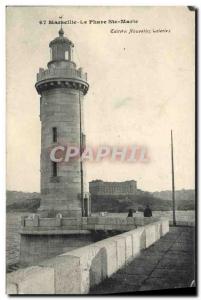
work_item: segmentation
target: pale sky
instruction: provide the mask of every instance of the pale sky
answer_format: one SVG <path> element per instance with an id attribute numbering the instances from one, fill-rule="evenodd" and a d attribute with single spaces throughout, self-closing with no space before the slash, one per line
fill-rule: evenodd
<path id="1" fill-rule="evenodd" d="M 150 157 L 150 162 L 145 164 L 139 163 L 130 164 L 113 162 L 87 163 L 87 181 L 98 179 L 109 181 L 137 180 L 138 188 L 150 191 L 171 189 L 170 132 L 173 128 L 174 138 L 175 162 L 175 189 L 187 188 L 194 188 L 195 141 L 194 122 L 195 109 L 194 54 L 194 12 L 190 11 L 185 7 L 8 7 L 7 12 L 7 189 L 12 190 L 36 192 L 40 191 L 40 139 L 39 96 L 35 90 L 36 74 L 40 67 L 46 68 L 47 63 L 50 59 L 49 54 L 49 42 L 58 35 L 59 25 L 40 25 L 39 20 L 58 20 L 59 16 L 63 14 L 63 20 L 83 20 L 134 19 L 138 20 L 138 24 L 104 24 L 100 25 L 76 24 L 63 26 L 65 34 L 76 46 L 75 61 L 78 67 L 82 67 L 88 74 L 89 91 L 84 100 L 85 124 L 85 131 L 87 138 L 87 144 L 96 146 L 101 144 L 112 145 L 129 145 L 134 144 L 146 146 Z M 123 33 L 110 33 L 111 29 L 137 30 L 142 29 L 168 29 L 170 33 L 138 33 L 133 34 Z"/>

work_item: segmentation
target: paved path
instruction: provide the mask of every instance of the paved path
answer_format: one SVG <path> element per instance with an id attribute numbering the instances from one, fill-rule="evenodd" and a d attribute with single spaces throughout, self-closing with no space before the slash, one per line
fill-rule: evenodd
<path id="1" fill-rule="evenodd" d="M 121 293 L 137 291 L 159 290 L 164 289 L 168 289 L 189 287 L 194 277 L 194 228 L 186 227 L 170 227 L 170 232 L 160 239 L 160 240 L 150 247 L 142 252 L 139 257 L 135 259 L 130 263 L 111 277 L 107 279 L 91 290 L 90 294 L 102 294 Z"/>

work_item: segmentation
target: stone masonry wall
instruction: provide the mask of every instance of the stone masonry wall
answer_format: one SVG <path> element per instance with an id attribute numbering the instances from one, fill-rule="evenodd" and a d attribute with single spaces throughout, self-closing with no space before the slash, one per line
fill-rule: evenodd
<path id="1" fill-rule="evenodd" d="M 41 97 L 41 109 L 40 111 L 41 125 L 41 204 L 40 211 L 48 211 L 55 210 L 67 216 L 82 216 L 82 204 L 79 196 L 81 191 L 81 182 L 80 163 L 77 158 L 68 162 L 57 163 L 57 177 L 54 179 L 52 172 L 52 163 L 49 154 L 51 148 L 58 144 L 75 146 L 79 147 L 80 143 L 80 125 L 79 90 L 60 88 L 58 89 L 53 89 L 48 91 L 44 91 Z M 53 137 L 52 128 L 57 127 L 57 135 L 58 143 L 53 143 Z M 80 91 L 81 102 L 83 101 L 81 92 Z M 84 131 L 84 125 L 82 121 L 82 127 Z"/>
<path id="2" fill-rule="evenodd" d="M 169 221 L 166 219 L 161 219 L 160 221 L 144 226 L 138 228 L 122 234 L 114 236 L 96 243 L 91 244 L 60 255 L 51 259 L 46 260 L 38 264 L 38 266 L 22 269 L 7 275 L 7 294 L 13 295 L 20 294 L 87 294 L 91 287 L 99 283 L 108 277 L 109 277 L 119 269 L 140 254 L 140 251 L 148 247 L 154 243 L 169 231 Z"/>

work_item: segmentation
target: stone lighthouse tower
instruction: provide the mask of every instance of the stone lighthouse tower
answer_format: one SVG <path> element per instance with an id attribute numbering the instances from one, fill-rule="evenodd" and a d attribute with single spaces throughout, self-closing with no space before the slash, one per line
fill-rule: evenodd
<path id="1" fill-rule="evenodd" d="M 41 142 L 41 205 L 39 209 L 40 213 L 44 216 L 49 216 L 54 213 L 62 213 L 63 216 L 70 217 L 79 217 L 83 216 L 84 204 L 84 180 L 82 163 L 77 159 L 73 159 L 65 163 L 58 163 L 50 159 L 50 149 L 61 143 L 68 145 L 73 145 L 82 148 L 84 142 L 83 105 L 84 95 L 87 93 L 89 86 L 87 82 L 87 74 L 83 72 L 81 68 L 77 69 L 75 62 L 73 60 L 73 52 L 74 44 L 65 36 L 62 27 L 59 31 L 59 36 L 50 42 L 50 60 L 47 65 L 47 69 L 40 68 L 37 77 L 36 89 L 40 97 Z"/>

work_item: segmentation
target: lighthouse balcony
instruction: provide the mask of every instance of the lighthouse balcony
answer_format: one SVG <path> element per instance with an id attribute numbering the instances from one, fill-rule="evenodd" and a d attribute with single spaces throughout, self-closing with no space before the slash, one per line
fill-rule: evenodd
<path id="1" fill-rule="evenodd" d="M 86 82 L 87 82 L 87 73 L 82 72 L 82 68 L 77 69 L 63 68 L 52 68 L 44 70 L 43 68 L 39 69 L 39 73 L 37 73 L 37 82 L 48 79 L 55 78 L 70 78 L 82 80 Z"/>

